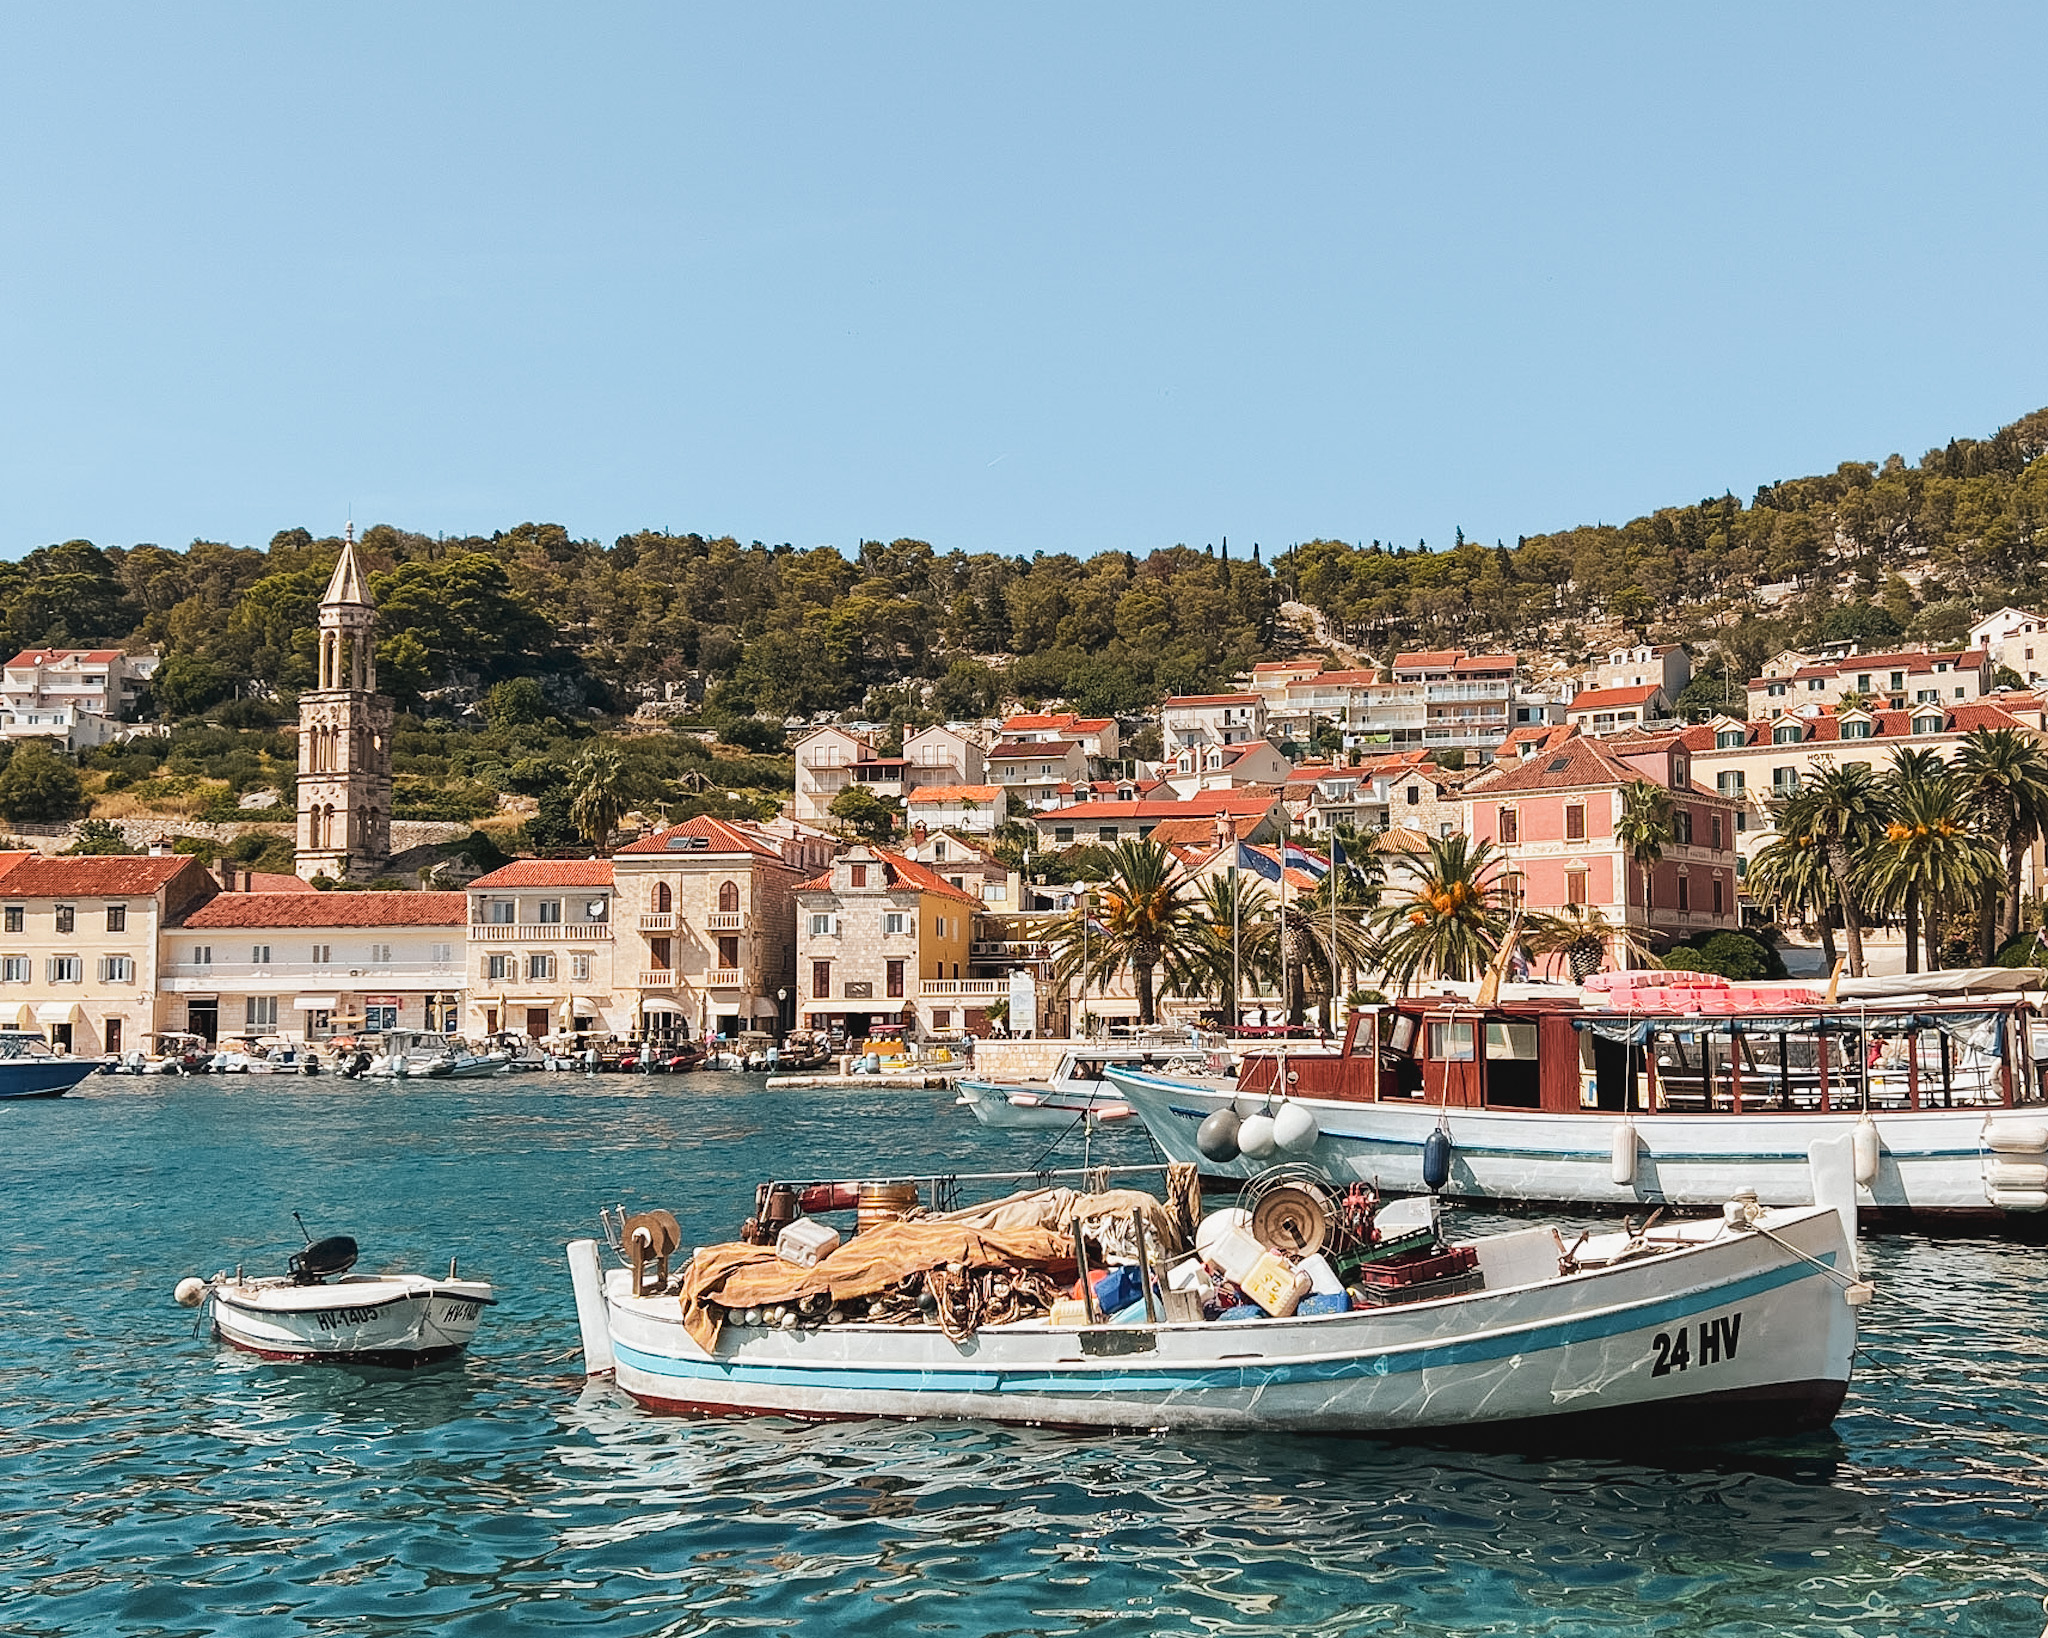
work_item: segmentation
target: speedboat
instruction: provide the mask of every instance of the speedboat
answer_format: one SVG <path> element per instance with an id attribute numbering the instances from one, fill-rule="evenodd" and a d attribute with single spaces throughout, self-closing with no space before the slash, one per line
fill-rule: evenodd
<path id="1" fill-rule="evenodd" d="M 1278 1291 L 1211 1314 L 1171 1267 L 1157 1292 L 1149 1246 L 1156 1219 L 1123 1207 L 1136 1190 L 1083 1198 L 1044 1188 L 969 1211 L 870 1225 L 845 1244 L 804 1215 L 766 1235 L 767 1218 L 749 1219 L 753 1242 L 700 1248 L 672 1282 L 665 1257 L 678 1239 L 666 1212 L 626 1219 L 613 1245 L 627 1266 L 607 1269 L 595 1238 L 568 1247 L 586 1368 L 656 1413 L 965 1419 L 1117 1429 L 1336 1432 L 1502 1444 L 1616 1435 L 1688 1444 L 1789 1433 L 1827 1426 L 1847 1394 L 1861 1308 L 1873 1293 L 1856 1268 L 1850 1146 L 1843 1138 L 1814 1145 L 1816 1206 L 1771 1209 L 1739 1195 L 1707 1219 L 1567 1239 L 1551 1226 L 1522 1227 L 1423 1252 L 1428 1281 L 1303 1299 L 1313 1276 L 1277 1256 L 1277 1220 L 1250 1247 L 1242 1293 Z M 1104 1259 L 1120 1219 L 1135 1260 L 1092 1280 L 1091 1232 Z M 784 1185 L 783 1201 L 843 1207 L 847 1185 Z M 1161 1210 L 1180 1223 L 1195 1179 L 1182 1168 Z M 1207 1239 L 1215 1258 L 1248 1230 L 1231 1227 Z M 1204 1270 L 1205 1219 L 1192 1238 Z M 1086 1215 L 1105 1199 L 1113 1209 L 1090 1226 Z"/>
<path id="2" fill-rule="evenodd" d="M 453 1260 L 446 1280 L 412 1273 L 351 1274 L 358 1255 L 357 1242 L 346 1235 L 308 1242 L 289 1259 L 285 1276 L 248 1278 L 241 1269 L 181 1280 L 173 1295 L 182 1306 L 208 1308 L 215 1335 L 234 1347 L 273 1361 L 413 1367 L 455 1357 L 469 1344 L 496 1295 L 489 1282 L 460 1278 Z"/>
<path id="3" fill-rule="evenodd" d="M 102 1068 L 101 1060 L 94 1058 L 73 1058 L 55 1054 L 40 1033 L 15 1029 L 0 1030 L 0 1100 L 62 1096 L 85 1078 Z"/>
<path id="4" fill-rule="evenodd" d="M 460 1037 L 434 1032 L 391 1032 L 384 1037 L 382 1053 L 375 1055 L 360 1073 L 371 1079 L 472 1079 L 491 1078 L 510 1072 L 511 1053 L 503 1051 L 476 1052 Z"/>

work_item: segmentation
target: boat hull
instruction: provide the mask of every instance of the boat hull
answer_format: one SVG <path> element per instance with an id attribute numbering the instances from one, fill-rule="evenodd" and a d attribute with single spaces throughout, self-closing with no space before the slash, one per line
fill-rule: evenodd
<path id="1" fill-rule="evenodd" d="M 709 1353 L 690 1340 L 674 1298 L 632 1298 L 623 1270 L 606 1279 L 602 1302 L 616 1385 L 649 1410 L 687 1413 L 761 1413 L 803 1417 L 937 1417 L 1098 1428 L 1256 1430 L 1515 1442 L 1592 1427 L 1639 1428 L 1668 1444 L 1760 1436 L 1825 1426 L 1848 1388 L 1857 1324 L 1834 1269 L 1854 1267 L 1838 1211 L 1782 1213 L 1773 1229 L 1794 1251 L 1760 1234 L 1731 1232 L 1713 1241 L 1595 1271 L 1416 1304 L 1309 1318 L 1072 1329 L 1035 1322 L 986 1330 L 956 1345 L 936 1329 L 856 1325 L 777 1330 L 727 1328 Z"/>
<path id="2" fill-rule="evenodd" d="M 1000 1129 L 1064 1129 L 1075 1125 L 1096 1101 L 1081 1093 L 1069 1092 L 1049 1086 L 1029 1087 L 963 1079 L 955 1084 L 960 1100 L 984 1126 Z M 1019 1092 L 1036 1101 L 1016 1102 Z"/>
<path id="3" fill-rule="evenodd" d="M 1450 1178 L 1441 1192 L 1454 1200 L 1633 1207 L 1646 1205 L 1713 1206 L 1748 1188 L 1766 1205 L 1799 1206 L 1813 1200 L 1807 1152 L 1814 1141 L 1854 1133 L 1863 1116 L 1857 1111 L 1688 1114 L 1549 1113 L 1307 1098 L 1295 1100 L 1315 1117 L 1319 1134 L 1313 1148 L 1293 1155 L 1218 1163 L 1200 1154 L 1195 1137 L 1203 1119 L 1238 1100 L 1235 1086 L 1172 1079 L 1113 1066 L 1109 1077 L 1170 1160 L 1197 1164 L 1205 1178 L 1244 1181 L 1275 1157 L 1308 1161 L 1340 1181 L 1363 1181 L 1395 1194 L 1424 1192 L 1423 1146 L 1439 1126 L 1451 1140 Z M 2048 1203 L 2048 1155 L 2030 1148 L 2037 1135 L 2048 1135 L 2048 1109 L 1975 1109 L 1873 1112 L 1878 1162 L 1869 1183 L 1858 1190 L 1859 1209 L 1880 1219 L 1924 1217 L 1975 1220 L 2041 1216 Z M 1634 1128 L 1628 1181 L 1617 1181 L 1617 1130 Z M 2030 1185 L 2000 1189 L 2000 1178 Z"/>
<path id="4" fill-rule="evenodd" d="M 272 1361 L 414 1367 L 455 1357 L 467 1347 L 496 1296 L 485 1282 L 432 1280 L 423 1276 L 384 1276 L 299 1286 L 283 1281 L 219 1281 L 210 1293 L 214 1335 L 236 1348 Z"/>
<path id="5" fill-rule="evenodd" d="M 102 1067 L 100 1059 L 51 1057 L 23 1057 L 0 1061 L 0 1101 L 60 1097 Z"/>

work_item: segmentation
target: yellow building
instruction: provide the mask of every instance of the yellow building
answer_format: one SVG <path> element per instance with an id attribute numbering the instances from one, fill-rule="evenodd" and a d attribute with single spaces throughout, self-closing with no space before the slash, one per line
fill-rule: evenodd
<path id="1" fill-rule="evenodd" d="M 978 899 L 907 856 L 861 844 L 842 854 L 827 872 L 802 885 L 796 892 L 800 1022 L 809 1028 L 835 1030 L 852 1042 L 879 1025 L 898 1024 L 941 1033 L 966 1027 L 971 944 Z"/>
<path id="2" fill-rule="evenodd" d="M 631 1006 L 615 993 L 613 867 L 609 860 L 519 859 L 470 883 L 466 1012 L 470 1033 L 522 1032 L 536 1040 L 562 1033 L 626 1036 L 632 1029 Z"/>
<path id="3" fill-rule="evenodd" d="M 80 1055 L 116 1054 L 143 1045 L 158 1027 L 159 966 L 163 929 L 219 892 L 219 884 L 196 858 L 174 855 L 50 858 L 16 854 L 0 879 L 0 1023 L 44 1033 L 54 1045 Z"/>

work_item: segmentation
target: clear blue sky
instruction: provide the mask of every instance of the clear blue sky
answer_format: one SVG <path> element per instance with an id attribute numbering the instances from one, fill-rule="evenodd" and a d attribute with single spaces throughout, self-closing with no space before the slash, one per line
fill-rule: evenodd
<path id="1" fill-rule="evenodd" d="M 917 535 L 944 549 L 1086 552 L 1218 540 L 1505 538 L 1639 511 L 1990 430 L 2048 402 L 2048 8 L 1740 6 L 420 6 L 9 6 L 0 27 L 0 555 L 61 539 L 262 542 L 278 527 L 380 522 L 451 534 L 548 519 L 597 538 L 648 525 L 807 545 Z"/>

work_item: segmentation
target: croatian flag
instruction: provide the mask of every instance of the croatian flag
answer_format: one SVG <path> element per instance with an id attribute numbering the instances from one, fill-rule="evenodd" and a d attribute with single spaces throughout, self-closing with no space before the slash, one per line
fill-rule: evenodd
<path id="1" fill-rule="evenodd" d="M 1300 870 L 1319 880 L 1327 873 L 1329 866 L 1323 858 L 1308 851 L 1294 843 L 1285 843 L 1284 856 L 1287 867 Z"/>

